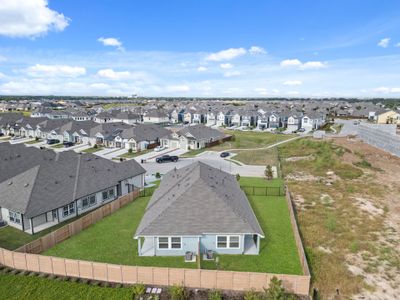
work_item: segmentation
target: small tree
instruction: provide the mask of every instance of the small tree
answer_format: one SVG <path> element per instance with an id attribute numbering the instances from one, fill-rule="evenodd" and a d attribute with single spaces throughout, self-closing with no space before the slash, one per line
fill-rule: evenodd
<path id="1" fill-rule="evenodd" d="M 269 165 L 267 165 L 265 171 L 265 175 L 267 179 L 267 180 L 271 180 L 273 177 L 272 167 Z"/>
<path id="2" fill-rule="evenodd" d="M 128 153 L 131 154 L 133 152 L 132 148 L 129 148 Z"/>
<path id="3" fill-rule="evenodd" d="M 246 291 L 244 295 L 244 300 L 262 300 L 263 298 L 261 293 L 257 292 L 253 289 L 252 290 Z"/>
<path id="4" fill-rule="evenodd" d="M 96 144 L 92 147 L 95 149 L 99 148 L 98 147 L 98 145 Z"/>
<path id="5" fill-rule="evenodd" d="M 134 300 L 136 299 L 140 299 L 141 296 L 145 294 L 145 286 L 143 284 L 139 283 L 132 286 L 134 287 L 132 289 L 133 293 L 133 298 Z"/>
<path id="6" fill-rule="evenodd" d="M 236 174 L 236 180 L 239 181 L 240 181 L 240 177 L 241 179 L 240 174 Z"/>
<path id="7" fill-rule="evenodd" d="M 188 299 L 188 293 L 185 287 L 181 285 L 172 285 L 168 290 L 169 295 L 171 300 L 184 300 Z"/>
<path id="8" fill-rule="evenodd" d="M 158 180 L 159 179 L 161 178 L 161 174 L 158 172 L 156 172 L 155 176 Z"/>
<path id="9" fill-rule="evenodd" d="M 268 289 L 264 289 L 266 294 L 266 299 L 269 300 L 282 300 L 286 299 L 285 289 L 284 289 L 282 285 L 282 281 L 278 279 L 278 278 L 274 276 L 270 281 Z"/>

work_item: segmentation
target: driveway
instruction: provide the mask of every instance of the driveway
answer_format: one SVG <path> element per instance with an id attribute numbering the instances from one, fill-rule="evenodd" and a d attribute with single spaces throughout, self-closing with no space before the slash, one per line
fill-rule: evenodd
<path id="1" fill-rule="evenodd" d="M 141 162 L 142 159 L 147 161 L 148 162 L 154 162 L 156 158 L 167 154 L 173 156 L 178 156 L 183 154 L 187 152 L 187 150 L 179 149 L 181 148 L 178 148 L 174 149 L 165 149 L 161 151 L 158 152 L 152 151 L 136 157 L 134 158 L 137 162 Z"/>
<path id="2" fill-rule="evenodd" d="M 24 143 L 35 139 L 33 138 L 27 137 L 29 138 L 22 138 L 14 140 L 11 139 L 9 140 L 10 144 L 17 144 Z"/>
<path id="3" fill-rule="evenodd" d="M 221 158 L 217 152 L 208 152 L 199 156 L 191 158 L 180 158 L 178 162 L 174 163 L 170 162 L 166 163 L 147 162 L 141 165 L 146 169 L 148 175 L 158 173 L 164 174 L 175 168 L 181 168 L 186 166 L 196 161 L 200 161 L 205 163 L 213 167 L 218 168 L 226 172 L 233 174 L 239 174 L 243 176 L 263 177 L 264 173 L 265 167 L 261 166 L 244 165 L 240 165 L 240 166 L 235 163 L 225 159 Z"/>
<path id="4" fill-rule="evenodd" d="M 354 125 L 354 122 L 360 120 L 351 120 L 335 119 L 335 123 L 338 124 L 343 124 L 343 126 L 341 130 L 337 135 L 333 134 L 330 136 L 345 137 L 351 135 L 358 135 L 358 125 Z"/>

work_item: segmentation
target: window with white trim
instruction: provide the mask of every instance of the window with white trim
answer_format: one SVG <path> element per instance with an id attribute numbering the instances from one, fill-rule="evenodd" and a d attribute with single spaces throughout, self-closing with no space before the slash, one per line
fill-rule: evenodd
<path id="1" fill-rule="evenodd" d="M 158 237 L 158 249 L 165 250 L 181 249 L 182 247 L 182 242 L 181 237 Z"/>
<path id="2" fill-rule="evenodd" d="M 75 207 L 74 203 L 71 203 L 63 207 L 63 217 L 66 217 L 70 215 L 75 213 Z"/>
<path id="3" fill-rule="evenodd" d="M 230 235 L 226 236 L 218 236 L 216 237 L 217 241 L 217 248 L 222 249 L 236 249 L 240 248 L 240 236 L 236 235 Z"/>
<path id="4" fill-rule="evenodd" d="M 86 197 L 82 199 L 82 208 L 85 209 L 96 204 L 96 197 L 95 195 L 91 195 L 91 196 Z"/>
<path id="5" fill-rule="evenodd" d="M 114 188 L 110 189 L 106 191 L 103 191 L 102 194 L 103 201 L 113 198 L 114 198 L 115 195 Z"/>
<path id="6" fill-rule="evenodd" d="M 12 222 L 19 224 L 21 224 L 21 215 L 20 213 L 9 210 L 9 220 Z"/>

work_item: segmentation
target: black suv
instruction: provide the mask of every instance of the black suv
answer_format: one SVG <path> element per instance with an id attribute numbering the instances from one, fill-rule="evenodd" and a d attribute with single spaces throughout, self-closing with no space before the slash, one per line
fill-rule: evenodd
<path id="1" fill-rule="evenodd" d="M 177 162 L 179 158 L 178 157 L 178 156 L 163 155 L 163 156 L 156 158 L 156 162 L 158 163 L 169 162 Z"/>
<path id="2" fill-rule="evenodd" d="M 60 143 L 61 142 L 57 139 L 48 139 L 47 142 L 47 144 L 51 145 Z"/>
<path id="3" fill-rule="evenodd" d="M 231 154 L 228 152 L 222 152 L 220 155 L 221 158 L 224 158 L 229 156 Z"/>
<path id="4" fill-rule="evenodd" d="M 64 141 L 63 143 L 64 147 L 67 147 L 65 148 L 69 147 L 74 146 L 74 143 L 69 141 Z"/>

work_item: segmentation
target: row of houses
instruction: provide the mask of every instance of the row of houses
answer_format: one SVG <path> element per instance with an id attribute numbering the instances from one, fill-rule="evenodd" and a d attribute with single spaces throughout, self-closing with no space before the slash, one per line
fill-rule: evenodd
<path id="1" fill-rule="evenodd" d="M 143 124 L 129 125 L 125 123 L 97 123 L 93 121 L 78 121 L 67 119 L 59 119 L 55 120 L 46 118 L 34 118 L 24 117 L 18 114 L 11 113 L 0 115 L 0 132 L 7 135 L 45 139 L 56 139 L 62 142 L 72 142 L 76 144 L 99 145 L 112 148 L 123 148 L 134 151 L 141 151 L 161 144 L 162 146 L 174 149 L 179 148 L 187 150 L 204 148 L 210 143 L 223 139 L 226 136 L 221 131 L 201 125 L 175 128 L 171 130 L 155 124 Z"/>
<path id="2" fill-rule="evenodd" d="M 30 234 L 36 233 L 78 216 L 114 200 L 133 191 L 144 187 L 144 179 L 145 169 L 134 160 L 118 163 L 90 154 L 79 154 L 72 151 L 57 153 L 49 149 L 40 149 L 33 147 L 28 147 L 22 144 L 12 145 L 8 143 L 0 143 L 0 221 L 6 221 L 11 226 Z"/>

